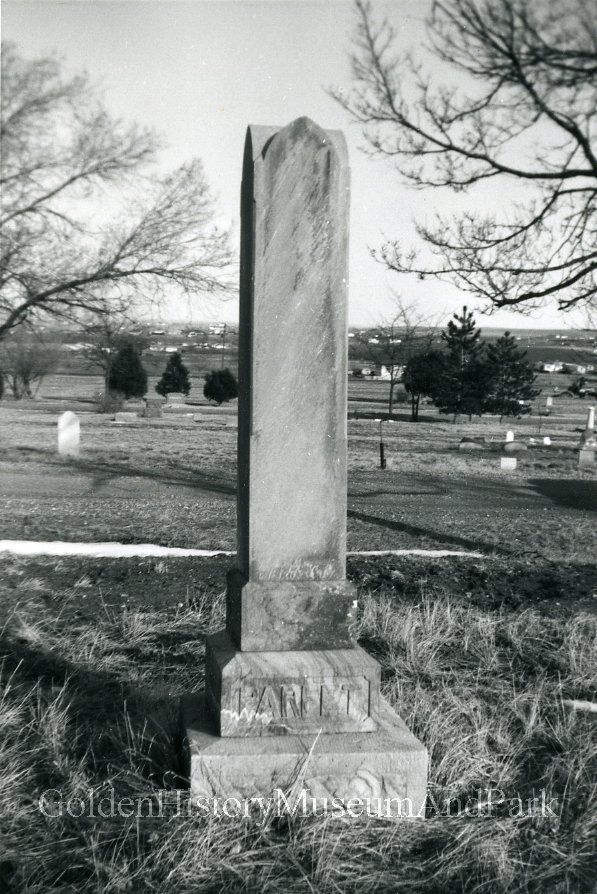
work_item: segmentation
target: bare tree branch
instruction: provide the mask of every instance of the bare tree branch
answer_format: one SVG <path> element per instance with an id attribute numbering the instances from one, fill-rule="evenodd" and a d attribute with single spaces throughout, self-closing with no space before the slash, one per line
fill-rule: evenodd
<path id="1" fill-rule="evenodd" d="M 428 28 L 431 51 L 442 65 L 441 84 L 424 75 L 422 64 L 396 53 L 394 31 L 387 21 L 376 22 L 369 0 L 355 0 L 357 19 L 352 67 L 354 87 L 349 93 L 335 88 L 331 93 L 363 128 L 371 152 L 390 157 L 407 181 L 419 189 L 436 188 L 467 191 L 496 176 L 510 183 L 515 200 L 508 215 L 482 214 L 473 208 L 459 217 L 437 218 L 433 225 L 418 225 L 418 234 L 432 256 L 419 261 L 417 252 L 388 241 L 374 256 L 396 272 L 446 279 L 495 307 L 512 306 L 528 311 L 554 295 L 562 309 L 595 301 L 597 290 L 595 271 L 597 168 L 595 137 L 597 114 L 597 32 L 584 0 L 541 0 L 533 5 L 521 0 L 435 0 Z M 450 67 L 459 73 L 453 84 L 443 72 Z"/>
<path id="2" fill-rule="evenodd" d="M 110 117 L 83 76 L 66 81 L 53 59 L 22 60 L 12 44 L 3 48 L 1 121 L 2 157 L 0 168 L 2 245 L 0 253 L 0 338 L 19 325 L 43 317 L 77 318 L 81 312 L 103 315 L 110 300 L 133 306 L 134 302 L 157 300 L 168 290 L 191 295 L 225 295 L 231 292 L 231 255 L 227 234 L 213 224 L 213 201 L 200 161 L 192 161 L 165 177 L 156 174 L 154 165 L 159 143 L 152 132 Z M 115 207 L 113 220 L 103 209 Z"/>

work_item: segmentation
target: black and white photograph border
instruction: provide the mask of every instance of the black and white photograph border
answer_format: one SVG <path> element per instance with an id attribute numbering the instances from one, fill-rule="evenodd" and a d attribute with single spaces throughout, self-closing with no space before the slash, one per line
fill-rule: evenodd
<path id="1" fill-rule="evenodd" d="M 588 892 L 594 890 L 597 756 L 596 315 L 597 31 L 585 0 L 74 0 L 5 0 L 2 8 L 0 358 L 0 890 L 11 892 L 401 892 Z"/>

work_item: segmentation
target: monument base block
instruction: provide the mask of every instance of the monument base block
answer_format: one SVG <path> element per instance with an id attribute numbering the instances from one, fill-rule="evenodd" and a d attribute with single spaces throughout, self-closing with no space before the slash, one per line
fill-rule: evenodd
<path id="1" fill-rule="evenodd" d="M 206 698 L 215 720 L 217 732 L 222 736 L 274 736 L 319 733 L 369 732 L 376 730 L 380 683 L 380 668 L 378 662 L 358 646 L 348 649 L 323 650 L 243 652 L 237 650 L 226 630 L 206 638 Z"/>
<path id="2" fill-rule="evenodd" d="M 307 735 L 264 738 L 220 738 L 202 696 L 192 696 L 181 701 L 181 720 L 184 743 L 185 774 L 190 781 L 191 798 L 204 799 L 231 799 L 272 798 L 272 807 L 296 804 L 297 812 L 340 811 L 352 801 L 352 816 L 368 814 L 392 817 L 423 818 L 426 795 L 428 760 L 427 751 L 385 701 L 381 698 L 377 731 L 365 733 Z"/>

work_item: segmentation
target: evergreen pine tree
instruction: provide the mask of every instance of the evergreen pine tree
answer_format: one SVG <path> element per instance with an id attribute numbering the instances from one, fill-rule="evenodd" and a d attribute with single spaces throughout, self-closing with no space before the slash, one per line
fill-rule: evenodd
<path id="1" fill-rule="evenodd" d="M 159 382 L 156 386 L 157 393 L 164 397 L 171 393 L 182 393 L 188 396 L 190 389 L 189 372 L 179 352 L 175 352 L 170 355 L 165 369 Z"/>
<path id="2" fill-rule="evenodd" d="M 418 422 L 419 404 L 421 396 L 432 396 L 437 390 L 443 374 L 444 362 L 444 356 L 440 351 L 434 350 L 415 354 L 409 358 L 404 369 L 403 380 L 405 391 L 411 395 L 411 421 Z"/>
<path id="3" fill-rule="evenodd" d="M 237 381 L 233 373 L 227 368 L 219 370 L 213 370 L 207 373 L 205 380 L 204 391 L 204 395 L 207 399 L 216 401 L 219 404 L 226 402 L 238 396 L 238 388 Z"/>
<path id="4" fill-rule="evenodd" d="M 131 397 L 143 397 L 147 391 L 147 374 L 141 362 L 140 354 L 133 342 L 127 342 L 121 346 L 112 363 L 109 374 L 108 385 L 110 391 L 122 393 L 127 399 Z"/>
<path id="5" fill-rule="evenodd" d="M 530 407 L 523 405 L 519 401 L 530 401 L 540 392 L 533 388 L 536 377 L 530 364 L 526 359 L 526 353 L 518 348 L 514 339 L 508 331 L 495 342 L 487 346 L 487 373 L 489 381 L 489 394 L 484 405 L 488 411 L 500 415 L 500 419 L 504 416 L 517 416 L 530 412 Z"/>
<path id="6" fill-rule="evenodd" d="M 480 340 L 481 332 L 477 327 L 472 313 L 465 306 L 461 316 L 454 314 L 454 320 L 449 321 L 447 329 L 441 336 L 446 348 L 444 354 L 443 373 L 436 383 L 432 397 L 440 412 L 453 414 L 455 420 L 459 414 L 466 414 L 471 418 L 473 414 L 480 414 L 483 410 L 488 387 L 486 366 L 484 362 L 484 346 Z"/>

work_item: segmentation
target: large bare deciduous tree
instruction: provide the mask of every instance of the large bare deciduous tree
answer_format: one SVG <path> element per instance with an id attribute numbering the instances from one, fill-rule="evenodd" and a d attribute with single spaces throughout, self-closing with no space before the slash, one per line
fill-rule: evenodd
<path id="1" fill-rule="evenodd" d="M 67 78 L 54 58 L 22 59 L 13 44 L 2 46 L 1 134 L 3 156 L 0 169 L 2 246 L 0 260 L 0 338 L 18 326 L 56 318 L 75 319 L 80 312 L 102 315 L 106 307 L 129 309 L 140 296 L 147 301 L 159 297 L 166 287 L 189 294 L 223 293 L 229 288 L 228 273 L 231 258 L 227 233 L 214 226 L 213 203 L 201 163 L 196 159 L 163 176 L 155 166 L 160 143 L 151 131 L 125 123 L 106 112 L 86 77 Z"/>
<path id="2" fill-rule="evenodd" d="M 562 310 L 596 302 L 597 234 L 595 211 L 597 184 L 597 34 L 595 10 L 583 0 L 434 0 L 428 27 L 431 56 L 425 63 L 396 52 L 396 35 L 387 20 L 378 21 L 368 0 L 356 0 L 357 23 L 352 61 L 353 87 L 348 93 L 338 88 L 331 93 L 363 128 L 371 152 L 391 158 L 408 182 L 419 188 L 471 191 L 469 210 L 416 226 L 423 243 L 423 252 L 389 240 L 375 254 L 394 271 L 448 280 L 494 307 L 512 306 L 526 311 L 555 299 Z M 499 202 L 494 188 L 489 211 L 483 184 L 500 183 Z"/>

